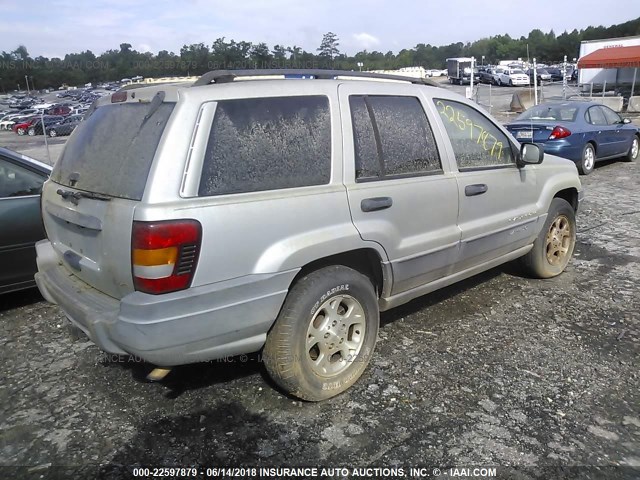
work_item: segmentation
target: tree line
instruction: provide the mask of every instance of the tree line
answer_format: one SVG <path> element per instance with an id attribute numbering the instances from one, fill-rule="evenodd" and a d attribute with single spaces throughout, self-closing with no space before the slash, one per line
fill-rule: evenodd
<path id="1" fill-rule="evenodd" d="M 458 42 L 442 46 L 420 43 L 409 49 L 403 49 L 397 53 L 362 50 L 354 55 L 348 55 L 340 51 L 339 37 L 333 32 L 326 33 L 315 52 L 309 52 L 298 46 L 274 45 L 272 49 L 265 42 L 255 43 L 218 38 L 210 45 L 199 43 L 183 46 L 178 53 L 162 50 L 156 54 L 136 51 L 129 42 L 120 44 L 119 49 L 111 49 L 97 56 L 89 50 L 67 54 L 62 58 L 31 57 L 26 47 L 21 45 L 11 52 L 2 51 L 0 62 L 0 92 L 26 88 L 28 82 L 31 89 L 56 88 L 62 84 L 75 85 L 118 80 L 135 76 L 154 77 L 200 75 L 210 70 L 223 69 L 284 68 L 327 68 L 347 70 L 368 70 L 395 69 L 411 66 L 423 66 L 427 68 L 444 68 L 446 57 L 474 56 L 479 62 L 495 63 L 502 59 L 537 58 L 538 62 L 552 63 L 561 61 L 565 55 L 571 60 L 578 57 L 580 41 L 640 35 L 640 18 L 608 27 L 590 27 L 556 35 L 552 29 L 548 34 L 534 28 L 527 37 L 513 38 L 507 34 L 494 36 L 467 43 Z"/>

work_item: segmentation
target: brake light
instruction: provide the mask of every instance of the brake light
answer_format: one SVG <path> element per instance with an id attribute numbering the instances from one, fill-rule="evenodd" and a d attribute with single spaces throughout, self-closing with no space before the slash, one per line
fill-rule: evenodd
<path id="1" fill-rule="evenodd" d="M 201 224 L 195 220 L 178 220 L 174 221 L 148 222 L 134 221 L 132 233 L 132 266 L 134 286 L 137 291 L 153 294 L 160 294 L 172 292 L 189 288 L 194 274 L 198 259 L 201 242 Z"/>
<path id="2" fill-rule="evenodd" d="M 549 140 L 559 139 L 567 137 L 571 135 L 571 131 L 564 127 L 560 126 L 556 126 L 551 133 L 549 137 Z"/>

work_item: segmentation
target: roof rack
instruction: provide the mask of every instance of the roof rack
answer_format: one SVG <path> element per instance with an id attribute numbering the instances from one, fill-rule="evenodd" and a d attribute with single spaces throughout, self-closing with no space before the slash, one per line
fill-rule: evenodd
<path id="1" fill-rule="evenodd" d="M 212 83 L 227 83 L 232 82 L 239 77 L 255 77 L 283 75 L 306 77 L 312 77 L 316 79 L 334 79 L 337 77 L 352 77 L 366 79 L 372 79 L 389 80 L 407 82 L 414 84 L 427 85 L 439 87 L 439 84 L 430 79 L 396 75 L 367 72 L 336 70 L 310 69 L 260 69 L 248 70 L 218 70 L 210 71 L 202 75 L 192 86 L 199 86 L 208 85 Z"/>

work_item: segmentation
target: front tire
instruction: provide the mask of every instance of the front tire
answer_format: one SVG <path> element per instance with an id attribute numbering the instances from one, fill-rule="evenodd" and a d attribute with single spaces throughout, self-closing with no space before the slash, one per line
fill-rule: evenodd
<path id="1" fill-rule="evenodd" d="M 17 133 L 19 136 L 23 136 L 25 134 L 25 130 L 21 128 L 19 129 L 17 129 Z"/>
<path id="2" fill-rule="evenodd" d="M 49 136 L 52 137 L 56 137 L 57 135 L 57 131 L 55 129 L 51 129 L 49 132 Z"/>
<path id="3" fill-rule="evenodd" d="M 35 136 L 35 130 L 33 129 L 29 129 L 27 133 L 28 133 L 29 136 Z"/>
<path id="4" fill-rule="evenodd" d="M 588 175 L 594 170 L 596 156 L 594 147 L 591 143 L 587 143 L 584 148 L 581 159 L 577 166 L 580 174 L 583 175 Z"/>
<path id="5" fill-rule="evenodd" d="M 290 290 L 280 313 L 267 338 L 263 352 L 266 369 L 273 380 L 286 393 L 307 401 L 319 401 L 335 396 L 351 387 L 362 374 L 370 360 L 376 343 L 379 323 L 379 313 L 377 299 L 372 283 L 369 278 L 357 271 L 344 266 L 337 265 L 316 270 L 299 279 Z"/>
<path id="6" fill-rule="evenodd" d="M 625 161 L 630 162 L 634 162 L 638 157 L 640 149 L 640 138 L 636 135 L 635 135 L 632 141 L 631 147 L 628 153 L 625 158 Z"/>
<path id="7" fill-rule="evenodd" d="M 557 276 L 564 271 L 573 254 L 576 240 L 576 228 L 575 213 L 572 207 L 566 200 L 557 197 L 552 200 L 544 226 L 535 241 L 533 247 L 521 260 L 521 264 L 526 274 L 536 278 L 549 278 Z"/>

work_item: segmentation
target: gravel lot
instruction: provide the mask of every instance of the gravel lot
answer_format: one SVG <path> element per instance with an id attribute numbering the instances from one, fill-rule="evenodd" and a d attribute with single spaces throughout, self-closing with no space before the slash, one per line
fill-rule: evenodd
<path id="1" fill-rule="evenodd" d="M 149 384 L 143 380 L 150 367 L 131 358 L 108 356 L 71 330 L 63 314 L 33 291 L 0 296 L 0 338 L 2 361 L 0 389 L 0 463 L 4 478 L 64 478 L 65 472 L 54 467 L 88 468 L 84 477 L 121 478 L 120 466 L 141 465 L 320 466 L 403 466 L 442 467 L 510 466 L 516 469 L 498 469 L 498 478 L 640 478 L 640 189 L 640 163 L 606 162 L 582 179 L 587 194 L 578 218 L 578 240 L 575 256 L 563 276 L 543 281 L 523 278 L 508 265 L 414 301 L 385 314 L 374 361 L 354 388 L 339 397 L 315 405 L 284 397 L 269 383 L 258 356 L 177 368 L 161 383 Z"/>

